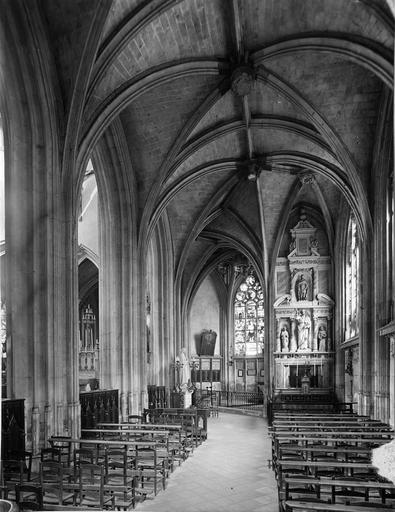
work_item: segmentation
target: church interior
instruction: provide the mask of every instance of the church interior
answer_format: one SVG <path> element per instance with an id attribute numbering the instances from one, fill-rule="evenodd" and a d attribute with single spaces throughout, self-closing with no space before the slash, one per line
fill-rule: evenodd
<path id="1" fill-rule="evenodd" d="M 26 454 L 17 472 L 20 486 L 29 467 L 43 478 L 44 451 L 52 449 L 73 456 L 90 429 L 161 423 L 185 426 L 182 461 L 199 443 L 210 442 L 210 425 L 232 409 L 260 415 L 265 435 L 271 435 L 277 511 L 329 510 L 357 512 L 354 507 L 395 508 L 395 486 L 372 471 L 369 450 L 391 440 L 395 421 L 395 278 L 393 81 L 395 4 L 387 0 L 0 0 L 0 236 L 2 380 L 2 497 L 7 500 L 6 463 L 19 450 Z M 317 444 L 316 433 L 338 432 L 349 429 L 349 440 L 339 447 L 333 439 L 319 452 L 347 454 L 329 470 L 316 452 L 282 448 L 282 437 L 306 429 Z M 336 502 L 337 490 L 328 491 L 318 478 L 333 477 L 351 478 L 357 472 L 366 485 Z M 133 508 L 146 478 L 157 488 L 158 475 L 147 477 L 136 446 L 132 471 Z M 112 508 L 109 497 L 102 484 L 100 508 Z M 308 475 L 315 482 L 289 482 L 293 475 Z M 172 464 L 161 472 L 163 490 Z M 307 455 L 319 465 L 301 466 Z M 64 510 L 71 504 L 62 498 L 57 506 Z M 292 484 L 305 491 L 292 494 Z M 10 492 L 10 507 L 18 496 Z"/>

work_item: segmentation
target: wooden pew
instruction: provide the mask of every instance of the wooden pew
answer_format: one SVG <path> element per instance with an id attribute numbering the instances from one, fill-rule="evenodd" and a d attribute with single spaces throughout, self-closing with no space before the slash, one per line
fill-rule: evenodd
<path id="1" fill-rule="evenodd" d="M 153 440 L 157 437 L 157 438 L 161 438 L 164 436 L 169 436 L 169 431 L 164 429 L 99 429 L 81 429 L 81 433 L 86 434 L 90 434 L 94 437 L 100 439 L 111 438 L 115 435 L 119 436 L 120 440 L 124 439 L 128 440 L 134 438 L 148 436 Z"/>
<path id="2" fill-rule="evenodd" d="M 345 506 L 335 502 L 338 494 L 342 494 L 342 499 L 349 499 L 362 500 L 373 491 L 374 511 L 379 510 L 380 497 L 377 493 L 387 490 L 391 492 L 391 500 L 395 489 L 392 483 L 376 482 L 377 475 L 369 457 L 372 447 L 388 443 L 395 436 L 392 427 L 367 417 L 352 415 L 318 414 L 275 414 L 269 434 L 272 438 L 273 465 L 278 482 L 281 503 L 284 510 L 337 510 L 332 505 Z M 321 470 L 339 472 L 335 479 L 318 478 L 317 472 Z M 324 488 L 332 501 L 330 508 L 325 508 L 329 503 L 318 503 Z M 292 493 L 287 491 L 292 484 L 296 498 L 299 490 L 301 498 L 290 500 Z M 349 461 L 350 457 L 357 459 L 360 455 L 365 456 L 367 460 Z M 351 477 L 355 471 L 360 472 L 358 480 Z M 327 455 L 334 458 L 319 460 L 322 455 Z M 366 512 L 369 508 L 360 506 L 358 511 Z M 350 503 L 347 507 L 347 512 L 352 512 Z M 304 474 L 295 477 L 295 471 Z M 383 493 L 383 503 L 386 498 Z M 299 483 L 303 488 L 298 489 Z M 328 480 L 332 485 L 328 485 Z"/>
<path id="3" fill-rule="evenodd" d="M 320 423 L 315 425 L 306 425 L 302 423 L 295 423 L 291 425 L 274 425 L 268 428 L 269 432 L 297 432 L 301 431 L 316 432 L 321 431 L 344 432 L 350 431 L 357 432 L 379 432 L 383 433 L 386 432 L 394 434 L 393 428 L 387 426 L 377 425 L 363 425 L 359 424 L 349 425 L 332 425 L 334 424 L 328 425 L 324 423 Z"/>
<path id="4" fill-rule="evenodd" d="M 327 470 L 339 469 L 344 476 L 352 476 L 354 470 L 366 470 L 367 474 L 375 472 L 375 467 L 369 462 L 363 462 L 329 461 L 286 460 L 278 459 L 276 463 L 276 472 L 278 480 L 281 484 L 283 476 L 287 472 L 287 468 L 291 470 L 296 469 L 307 475 L 317 476 L 317 471 L 320 469 L 329 469 Z"/>
<path id="5" fill-rule="evenodd" d="M 295 454 L 295 458 L 300 453 L 305 455 L 305 460 L 314 460 L 314 454 L 334 454 L 340 456 L 344 456 L 343 460 L 348 461 L 349 455 L 359 455 L 363 454 L 370 457 L 371 453 L 371 448 L 367 447 L 353 446 L 346 446 L 334 447 L 318 445 L 303 446 L 293 445 L 279 445 L 277 458 L 282 459 L 285 454 Z"/>
<path id="6" fill-rule="evenodd" d="M 320 500 L 332 503 L 339 503 L 347 497 L 351 504 L 351 499 L 362 500 L 367 503 L 371 503 L 375 507 L 379 504 L 394 503 L 395 487 L 392 482 L 365 481 L 349 479 L 311 478 L 289 477 L 285 476 L 282 481 L 282 485 L 279 489 L 279 500 L 280 504 L 285 501 L 291 500 L 303 500 L 302 496 L 312 497 Z"/>
<path id="7" fill-rule="evenodd" d="M 338 504 L 332 504 L 326 503 L 297 501 L 291 500 L 287 500 L 284 504 L 286 512 L 301 510 L 305 511 L 310 510 L 318 512 L 320 511 L 327 512 L 388 512 L 389 508 L 384 507 L 375 507 L 370 510 L 365 506 L 351 505 L 336 503 Z"/>

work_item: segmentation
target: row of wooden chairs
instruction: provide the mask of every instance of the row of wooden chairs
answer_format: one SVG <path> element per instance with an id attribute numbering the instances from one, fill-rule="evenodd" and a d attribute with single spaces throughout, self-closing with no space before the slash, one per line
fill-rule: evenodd
<path id="1" fill-rule="evenodd" d="M 159 460 L 156 456 L 156 451 L 149 448 L 140 450 L 139 458 L 131 460 L 123 450 L 113 449 L 106 451 L 104 462 L 100 464 L 93 463 L 94 455 L 93 451 L 86 448 L 82 448 L 74 451 L 74 463 L 69 467 L 58 460 L 41 460 L 39 475 L 31 481 L 24 481 L 21 473 L 15 484 L 15 498 L 21 509 L 29 509 L 38 510 L 42 507 L 51 510 L 55 507 L 84 507 L 101 509 L 114 508 L 127 510 L 135 506 L 137 495 L 144 499 L 149 494 L 157 494 L 159 483 L 164 490 L 166 477 L 164 462 Z"/>
<path id="2" fill-rule="evenodd" d="M 393 437 L 393 432 L 388 425 L 355 415 L 318 414 L 304 415 L 296 412 L 288 415 L 276 414 L 270 430 L 272 438 L 272 464 L 278 484 L 280 512 L 307 510 L 346 512 L 365 512 L 370 509 L 379 512 L 395 508 L 395 485 L 379 477 L 371 463 L 371 448 L 387 442 Z"/>

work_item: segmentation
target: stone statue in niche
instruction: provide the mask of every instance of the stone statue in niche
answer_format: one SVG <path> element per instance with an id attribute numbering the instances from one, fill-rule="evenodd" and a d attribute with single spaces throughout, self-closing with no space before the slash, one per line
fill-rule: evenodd
<path id="1" fill-rule="evenodd" d="M 309 316 L 301 310 L 298 314 L 296 319 L 298 324 L 298 351 L 304 351 L 309 350 L 310 333 L 311 325 L 311 321 Z"/>
<path id="2" fill-rule="evenodd" d="M 303 301 L 308 300 L 308 294 L 309 286 L 307 281 L 304 276 L 304 274 L 301 274 L 298 278 L 295 285 L 295 289 L 296 297 L 298 301 Z"/>
<path id="3" fill-rule="evenodd" d="M 283 326 L 280 333 L 281 346 L 281 350 L 284 352 L 288 352 L 289 350 L 289 335 L 288 330 L 286 326 Z"/>
<path id="4" fill-rule="evenodd" d="M 325 326 L 321 325 L 318 330 L 317 337 L 317 342 L 319 351 L 327 351 L 327 332 Z"/>

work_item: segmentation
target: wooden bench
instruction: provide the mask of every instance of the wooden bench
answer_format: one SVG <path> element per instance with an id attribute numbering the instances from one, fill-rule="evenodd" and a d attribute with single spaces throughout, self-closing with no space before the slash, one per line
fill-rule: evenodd
<path id="1" fill-rule="evenodd" d="M 281 481 L 282 477 L 287 473 L 287 467 L 291 472 L 296 469 L 305 474 L 309 474 L 313 476 L 317 476 L 317 471 L 320 469 L 330 470 L 341 469 L 344 476 L 352 476 L 355 469 L 364 470 L 368 472 L 375 472 L 375 467 L 369 462 L 357 462 L 335 461 L 318 461 L 296 460 L 287 460 L 277 459 L 275 466 L 275 470 L 278 481 Z"/>
<path id="2" fill-rule="evenodd" d="M 284 453 L 297 455 L 300 453 L 305 455 L 307 460 L 314 460 L 314 454 L 333 454 L 341 456 L 343 455 L 347 463 L 348 459 L 348 456 L 353 454 L 358 455 L 363 454 L 367 456 L 371 456 L 371 449 L 367 447 L 353 446 L 346 446 L 334 447 L 318 445 L 302 446 L 292 445 L 279 445 L 277 457 L 282 460 Z"/>
<path id="3" fill-rule="evenodd" d="M 378 491 L 379 496 L 373 496 L 374 499 L 378 498 L 384 503 L 388 499 L 385 494 L 385 491 L 391 491 L 391 495 L 390 499 L 392 499 L 395 494 L 395 487 L 393 483 L 389 482 L 384 482 L 365 480 L 321 478 L 310 478 L 288 477 L 283 477 L 280 488 L 284 495 L 284 499 L 288 500 L 290 498 L 289 494 L 294 491 L 289 489 L 290 485 L 305 486 L 313 486 L 317 487 L 317 496 L 320 497 L 324 494 L 324 490 L 328 489 L 328 497 L 330 497 L 332 503 L 336 503 L 336 488 L 351 488 L 364 490 L 365 500 L 369 502 L 370 497 L 369 490 Z"/>
<path id="4" fill-rule="evenodd" d="M 335 512 L 388 512 L 389 508 L 387 507 L 375 507 L 370 510 L 365 506 L 350 505 L 344 504 L 331 504 L 323 502 L 311 502 L 288 500 L 284 502 L 284 508 L 286 512 L 290 511 L 299 510 L 310 510 L 314 511 Z"/>

